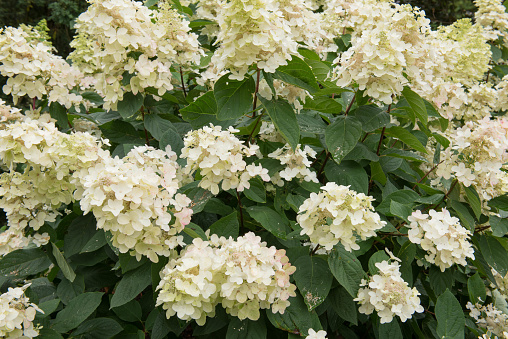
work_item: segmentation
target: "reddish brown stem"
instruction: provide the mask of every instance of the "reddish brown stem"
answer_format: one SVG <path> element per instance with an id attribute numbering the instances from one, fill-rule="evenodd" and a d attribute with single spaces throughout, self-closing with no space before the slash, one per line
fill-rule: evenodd
<path id="1" fill-rule="evenodd" d="M 419 180 L 418 181 L 412 188 L 414 190 L 416 188 L 417 184 L 421 183 L 425 178 L 441 164 L 444 160 L 441 161 L 430 169 L 423 177 Z"/>

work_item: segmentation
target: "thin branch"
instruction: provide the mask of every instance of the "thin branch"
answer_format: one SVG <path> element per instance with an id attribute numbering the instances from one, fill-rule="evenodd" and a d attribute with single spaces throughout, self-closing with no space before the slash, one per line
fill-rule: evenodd
<path id="1" fill-rule="evenodd" d="M 317 177 L 320 177 L 324 169 L 327 162 L 331 155 L 330 151 L 329 153 L 328 151 L 325 159 L 320 169 L 317 174 Z"/>
<path id="2" fill-rule="evenodd" d="M 240 196 L 238 190 L 236 190 L 236 194 L 237 196 L 239 209 L 240 215 L 240 222 L 241 228 L 244 228 L 244 222 L 243 209 L 243 205 L 242 205 Z"/>
<path id="3" fill-rule="evenodd" d="M 183 72 L 181 66 L 180 68 L 180 72 L 182 87 L 184 95 L 185 98 L 187 95 L 187 94 L 185 86 Z"/>
<path id="4" fill-rule="evenodd" d="M 313 167 L 317 162 L 321 156 L 326 150 L 324 150 L 319 153 L 319 154 L 311 164 L 310 167 Z"/>
<path id="5" fill-rule="evenodd" d="M 486 225 L 488 226 L 484 226 L 477 228 L 475 228 L 475 233 L 477 232 L 481 232 L 489 228 L 491 228 L 491 225 Z"/>
<path id="6" fill-rule="evenodd" d="M 363 143 L 370 134 L 370 133 L 367 132 L 364 137 L 365 138 L 362 138 L 361 142 Z"/>
<path id="7" fill-rule="evenodd" d="M 252 118 L 254 118 L 256 116 L 257 98 L 257 94 L 259 90 L 260 76 L 260 71 L 261 70 L 257 69 L 257 74 L 255 91 L 254 95 L 253 106 L 252 111 L 253 109 L 253 113 L 251 117 Z"/>
<path id="8" fill-rule="evenodd" d="M 423 177 L 419 180 L 418 181 L 412 188 L 413 191 L 416 188 L 417 184 L 421 183 L 429 174 L 433 171 L 443 162 L 445 161 L 443 160 L 441 161 L 430 169 Z"/>
<path id="9" fill-rule="evenodd" d="M 386 127 L 383 127 L 380 138 L 377 148 L 376 155 L 378 155 L 379 157 L 381 145 L 383 140 Z"/>
<path id="10" fill-rule="evenodd" d="M 317 251 L 320 247 L 320 246 L 318 243 L 315 248 L 314 248 L 310 254 L 310 256 L 313 256 Z"/>
<path id="11" fill-rule="evenodd" d="M 148 146 L 150 146 L 149 138 L 147 129 L 143 125 L 145 136 L 145 144 Z M 144 123 L 145 117 L 144 106 L 143 108 L 143 105 L 140 109 L 142 115 L 142 119 Z"/>
<path id="12" fill-rule="evenodd" d="M 352 106 L 355 101 L 356 97 L 356 93 L 355 93 L 350 102 L 347 108 L 346 107 L 345 116 L 347 116 Z"/>
<path id="13" fill-rule="evenodd" d="M 265 114 L 263 113 L 265 112 L 261 113 L 256 121 L 256 122 L 252 130 L 249 135 L 248 139 L 247 139 L 249 143 L 251 142 L 253 134 L 257 127 L 261 119 L 261 117 Z"/>
<path id="14" fill-rule="evenodd" d="M 426 210 L 434 209 L 438 207 L 440 205 L 446 200 L 453 190 L 458 182 L 458 181 L 456 178 L 451 185 L 449 190 L 447 191 L 445 195 L 440 202 L 430 207 L 425 209 Z"/>

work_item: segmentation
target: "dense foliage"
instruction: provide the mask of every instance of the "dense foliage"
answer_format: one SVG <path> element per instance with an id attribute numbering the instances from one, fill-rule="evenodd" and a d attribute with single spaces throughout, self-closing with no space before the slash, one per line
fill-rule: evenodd
<path id="1" fill-rule="evenodd" d="M 46 22 L 0 29 L 0 75 L 8 79 L 2 89 L 14 104 L 0 100 L 0 206 L 6 214 L 6 223 L 0 230 L 0 337 L 13 338 L 177 338 L 419 338 L 508 338 L 508 120 L 503 117 L 508 107 L 508 12 L 499 0 L 476 0 L 474 20 L 464 19 L 433 29 L 423 10 L 388 0 L 199 0 L 175 1 L 90 0 L 87 9 L 76 19 L 72 50 L 66 60 L 55 54 Z"/>

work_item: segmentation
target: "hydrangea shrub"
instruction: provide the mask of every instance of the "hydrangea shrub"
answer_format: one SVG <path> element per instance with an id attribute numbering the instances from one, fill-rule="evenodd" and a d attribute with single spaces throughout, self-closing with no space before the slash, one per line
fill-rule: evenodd
<path id="1" fill-rule="evenodd" d="M 76 18 L 72 52 L 66 60 L 56 55 L 44 25 L 0 28 L 0 74 L 8 79 L 2 90 L 13 102 L 0 101 L 0 207 L 5 215 L 0 230 L 0 336 L 7 338 L 301 338 L 508 338 L 508 144 L 508 12 L 499 0 L 477 0 L 475 17 L 432 29 L 424 11 L 389 0 L 145 0 L 89 0 L 88 9 Z"/>

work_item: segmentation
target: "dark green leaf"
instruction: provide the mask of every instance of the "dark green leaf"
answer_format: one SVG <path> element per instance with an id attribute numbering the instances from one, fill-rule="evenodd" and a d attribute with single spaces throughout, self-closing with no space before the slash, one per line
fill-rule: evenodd
<path id="1" fill-rule="evenodd" d="M 156 114 L 148 114 L 144 116 L 144 126 L 149 133 L 157 140 L 160 141 L 163 136 L 167 131 L 171 130 L 176 132 L 176 130 L 172 123 L 168 120 L 162 118 Z"/>
<path id="2" fill-rule="evenodd" d="M 97 230 L 94 235 L 85 245 L 81 250 L 80 253 L 88 253 L 93 252 L 99 249 L 107 244 L 104 231 L 102 230 Z"/>
<path id="3" fill-rule="evenodd" d="M 461 305 L 451 292 L 447 289 L 437 300 L 435 308 L 437 323 L 437 333 L 440 338 L 450 338 L 463 339 L 464 337 L 465 317 Z"/>
<path id="4" fill-rule="evenodd" d="M 52 329 L 43 327 L 45 328 L 40 329 L 38 338 L 41 339 L 63 339 L 62 335 L 61 335 L 56 331 Z"/>
<path id="5" fill-rule="evenodd" d="M 72 221 L 68 229 L 68 233 L 64 236 L 64 255 L 67 257 L 80 253 L 89 241 L 94 237 L 97 232 L 96 227 L 96 222 L 94 218 L 92 212 L 88 214 L 83 216 L 79 216 Z"/>
<path id="6" fill-rule="evenodd" d="M 350 186 L 350 189 L 355 191 L 359 193 L 368 193 L 368 183 L 369 179 L 367 174 L 363 167 L 356 162 L 344 160 L 338 165 L 333 162 L 328 162 L 326 166 L 324 171 L 327 179 L 336 183 L 340 185 Z"/>
<path id="7" fill-rule="evenodd" d="M 416 248 L 417 248 L 416 244 L 409 242 L 411 241 L 406 241 L 402 246 L 397 255 L 398 258 L 401 259 L 401 265 L 400 270 L 402 278 L 411 286 L 413 285 L 412 266 L 412 262 L 414 261 L 416 253 Z"/>
<path id="8" fill-rule="evenodd" d="M 183 231 L 187 234 L 193 238 L 200 238 L 204 240 L 207 240 L 207 237 L 204 231 L 197 225 L 192 222 L 185 226 L 185 227 Z"/>
<path id="9" fill-rule="evenodd" d="M 140 293 L 151 283 L 150 266 L 148 263 L 134 270 L 129 272 L 123 276 L 119 283 L 111 300 L 111 308 L 117 307 L 123 305 L 128 302 L 135 298 Z"/>
<path id="10" fill-rule="evenodd" d="M 127 119 L 131 117 L 141 108 L 143 104 L 144 98 L 142 93 L 138 93 L 135 95 L 131 92 L 126 92 L 123 96 L 123 100 L 118 102 L 117 109 L 121 116 L 125 119 Z"/>
<path id="11" fill-rule="evenodd" d="M 357 326 L 357 312 L 356 303 L 351 295 L 341 285 L 331 291 L 329 296 L 334 310 L 339 316 L 341 318 Z"/>
<path id="12" fill-rule="evenodd" d="M 22 249 L 16 250 L 7 254 L 0 259 L 0 275 L 11 276 L 18 278 L 24 277 L 42 272 L 49 268 L 51 261 L 43 250 L 39 248 L 33 248 L 29 249 Z"/>
<path id="13" fill-rule="evenodd" d="M 253 96 L 255 89 L 255 82 L 252 77 L 245 78 L 244 80 L 239 81 L 230 79 L 228 73 L 217 80 L 214 86 L 214 95 L 217 105 L 217 119 L 222 120 L 237 119 L 252 110 Z"/>
<path id="14" fill-rule="evenodd" d="M 383 155 L 400 158 L 412 161 L 424 162 L 428 161 L 423 157 L 413 152 L 399 149 L 395 148 L 391 148 L 386 150 L 382 151 L 382 155 Z"/>
<path id="15" fill-rule="evenodd" d="M 283 136 L 293 149 L 295 149 L 300 139 L 300 132 L 296 115 L 292 107 L 286 101 L 279 99 L 269 101 L 259 96 L 259 98 L 277 129 Z"/>
<path id="16" fill-rule="evenodd" d="M 74 298 L 84 292 L 85 288 L 84 277 L 81 275 L 77 275 L 76 279 L 72 283 L 66 279 L 61 280 L 57 287 L 57 294 L 58 296 L 64 304 L 68 304 Z"/>
<path id="17" fill-rule="evenodd" d="M 334 114 L 339 114 L 342 110 L 342 105 L 335 100 L 324 96 L 316 97 L 312 99 L 306 99 L 304 105 L 305 109 L 313 110 L 325 113 Z"/>
<path id="18" fill-rule="evenodd" d="M 266 338 L 267 334 L 267 330 L 264 319 L 262 317 L 256 321 L 248 320 L 250 319 L 241 320 L 234 316 L 229 324 L 226 336 L 226 339 L 262 339 Z"/>
<path id="19" fill-rule="evenodd" d="M 444 291 L 453 287 L 455 281 L 453 275 L 452 269 L 447 269 L 443 272 L 436 266 L 432 265 L 429 272 L 429 278 L 430 284 L 434 292 L 437 296 L 441 295 Z"/>
<path id="20" fill-rule="evenodd" d="M 51 327 L 55 330 L 61 333 L 67 332 L 77 327 L 95 311 L 101 302 L 103 293 L 99 292 L 87 292 L 82 294 L 81 294 L 71 300 L 67 306 L 57 314 L 54 325 Z"/>
<path id="21" fill-rule="evenodd" d="M 289 230 L 289 227 L 286 221 L 277 212 L 270 208 L 266 206 L 251 206 L 246 209 L 250 216 L 262 225 L 261 226 L 274 235 L 279 238 L 285 239 L 286 235 Z"/>
<path id="22" fill-rule="evenodd" d="M 49 107 L 49 112 L 51 117 L 56 120 L 57 125 L 62 129 L 65 130 L 69 129 L 69 124 L 68 120 L 67 109 L 59 103 L 57 102 L 52 102 Z"/>
<path id="23" fill-rule="evenodd" d="M 372 132 L 376 130 L 389 124 L 390 120 L 390 116 L 387 112 L 376 106 L 371 105 L 359 106 L 355 111 L 355 117 L 361 122 L 363 130 L 366 132 Z"/>
<path id="24" fill-rule="evenodd" d="M 122 326 L 116 321 L 110 318 L 96 318 L 84 322 L 72 333 L 72 337 L 81 335 L 85 339 L 110 339 L 123 330 Z"/>
<path id="25" fill-rule="evenodd" d="M 464 192 L 465 190 L 467 200 L 473 211 L 477 219 L 479 219 L 481 214 L 481 210 L 482 210 L 480 198 L 473 186 L 468 186 L 470 187 L 464 187 Z"/>
<path id="26" fill-rule="evenodd" d="M 390 213 L 391 205 L 391 201 L 397 202 L 401 204 L 410 205 L 414 205 L 414 202 L 420 197 L 417 193 L 411 190 L 408 189 L 404 190 L 399 190 L 394 192 L 385 197 L 381 204 L 375 209 L 379 212 L 386 215 Z"/>
<path id="27" fill-rule="evenodd" d="M 179 156 L 181 155 L 181 151 L 184 147 L 184 143 L 179 133 L 174 130 L 170 129 L 169 128 L 162 136 L 159 141 L 159 147 L 160 149 L 165 150 L 168 145 L 171 146 L 171 150 L 173 151 Z"/>
<path id="28" fill-rule="evenodd" d="M 400 326 L 397 320 L 395 319 L 388 323 L 384 323 L 379 325 L 379 339 L 403 339 L 402 330 L 401 332 Z"/>
<path id="29" fill-rule="evenodd" d="M 496 236 L 497 237 L 502 237 L 507 234 L 508 234 L 508 219 L 506 218 L 501 218 L 493 215 L 489 217 L 489 221 L 492 231 L 492 235 Z"/>
<path id="30" fill-rule="evenodd" d="M 227 238 L 232 237 L 237 238 L 239 234 L 239 227 L 238 214 L 236 210 L 234 212 L 220 219 L 210 226 L 210 232 L 213 234 L 217 234 L 219 237 L 223 236 Z"/>
<path id="31" fill-rule="evenodd" d="M 483 235 L 479 235 L 479 246 L 480 250 L 484 257 L 487 263 L 491 266 L 503 276 L 507 275 L 508 269 L 508 253 L 501 243 L 495 237 Z"/>
<path id="32" fill-rule="evenodd" d="M 412 212 L 412 206 L 410 205 L 406 205 L 393 200 L 391 200 L 390 205 L 390 214 L 394 216 L 396 216 L 408 222 L 407 216 L 408 217 Z"/>
<path id="33" fill-rule="evenodd" d="M 299 333 L 304 336 L 308 334 L 308 329 L 312 328 L 316 331 L 321 330 L 321 325 L 319 321 L 319 318 L 315 311 L 309 312 L 301 296 L 298 293 L 297 296 L 289 299 L 290 305 L 285 310 L 284 314 L 277 313 L 275 314 L 270 311 L 266 312 L 268 318 L 274 327 L 293 333 Z"/>
<path id="34" fill-rule="evenodd" d="M 181 113 L 184 120 L 189 121 L 190 118 L 202 114 L 215 115 L 217 112 L 217 105 L 213 91 L 209 91 L 204 94 L 188 105 L 187 107 L 180 109 L 180 113 Z"/>
<path id="35" fill-rule="evenodd" d="M 325 133 L 325 140 L 327 147 L 333 158 L 339 164 L 345 156 L 351 151 L 353 150 L 362 134 L 362 123 L 357 119 L 350 116 L 339 116 L 336 121 L 327 127 Z"/>
<path id="36" fill-rule="evenodd" d="M 489 206 L 497 208 L 501 210 L 508 211 L 508 195 L 503 195 L 489 200 L 488 204 Z"/>
<path id="37" fill-rule="evenodd" d="M 319 89 L 317 82 L 311 68 L 307 65 L 305 61 L 293 55 L 291 60 L 289 60 L 287 65 L 279 66 L 276 71 L 273 75 L 273 77 L 284 81 L 288 83 L 307 90 L 312 94 Z"/>
<path id="38" fill-rule="evenodd" d="M 265 186 L 262 181 L 258 178 L 254 178 L 249 181 L 250 183 L 250 188 L 244 190 L 243 192 L 247 198 L 255 202 L 264 203 L 266 202 L 266 193 Z"/>
<path id="39" fill-rule="evenodd" d="M 356 299 L 358 292 L 361 280 L 366 275 L 359 261 L 354 254 L 347 251 L 340 245 L 335 247 L 328 259 L 328 264 L 333 275 L 337 280 L 348 292 L 352 296 Z"/>
<path id="40" fill-rule="evenodd" d="M 455 200 L 451 200 L 450 199 L 449 204 L 451 207 L 457 214 L 460 220 L 462 225 L 472 233 L 474 233 L 475 225 L 475 221 L 473 217 L 470 213 L 468 209 L 465 204 Z"/>
<path id="41" fill-rule="evenodd" d="M 112 308 L 113 312 L 122 320 L 129 322 L 133 322 L 140 321 L 142 318 L 142 310 L 140 305 L 138 301 L 134 300 L 131 300 L 131 301 L 123 305 L 118 307 Z"/>
<path id="42" fill-rule="evenodd" d="M 386 185 L 387 179 L 382 167 L 381 168 L 381 164 L 378 162 L 372 162 L 370 163 L 371 173 L 371 179 L 377 181 L 382 185 Z"/>
<path id="43" fill-rule="evenodd" d="M 485 284 L 480 276 L 480 275 L 477 271 L 475 274 L 468 279 L 467 284 L 468 291 L 470 299 L 470 301 L 474 304 L 478 303 L 482 303 L 486 301 L 486 289 Z"/>
<path id="44" fill-rule="evenodd" d="M 397 126 L 394 126 L 386 130 L 386 133 L 400 140 L 409 146 L 420 152 L 425 153 L 427 153 L 425 146 L 421 143 L 419 139 L 410 132 L 407 130 L 401 127 Z"/>
<path id="45" fill-rule="evenodd" d="M 58 266 L 61 270 L 64 276 L 71 282 L 73 282 L 76 276 L 76 275 L 74 271 L 69 265 L 64 257 L 61 253 L 57 246 L 53 243 L 51 242 L 52 249 L 52 253 L 56 260 Z"/>
<path id="46" fill-rule="evenodd" d="M 416 93 L 406 86 L 403 90 L 402 93 L 405 99 L 406 99 L 415 115 L 421 122 L 427 125 L 428 121 L 428 116 L 426 107 L 424 102 L 422 98 Z"/>
<path id="47" fill-rule="evenodd" d="M 321 304 L 326 298 L 330 290 L 333 279 L 332 275 L 326 261 L 318 257 L 302 256 L 294 263 L 296 270 L 293 276 L 297 286 L 304 299 L 304 300 L 310 312 L 311 311 Z"/>

